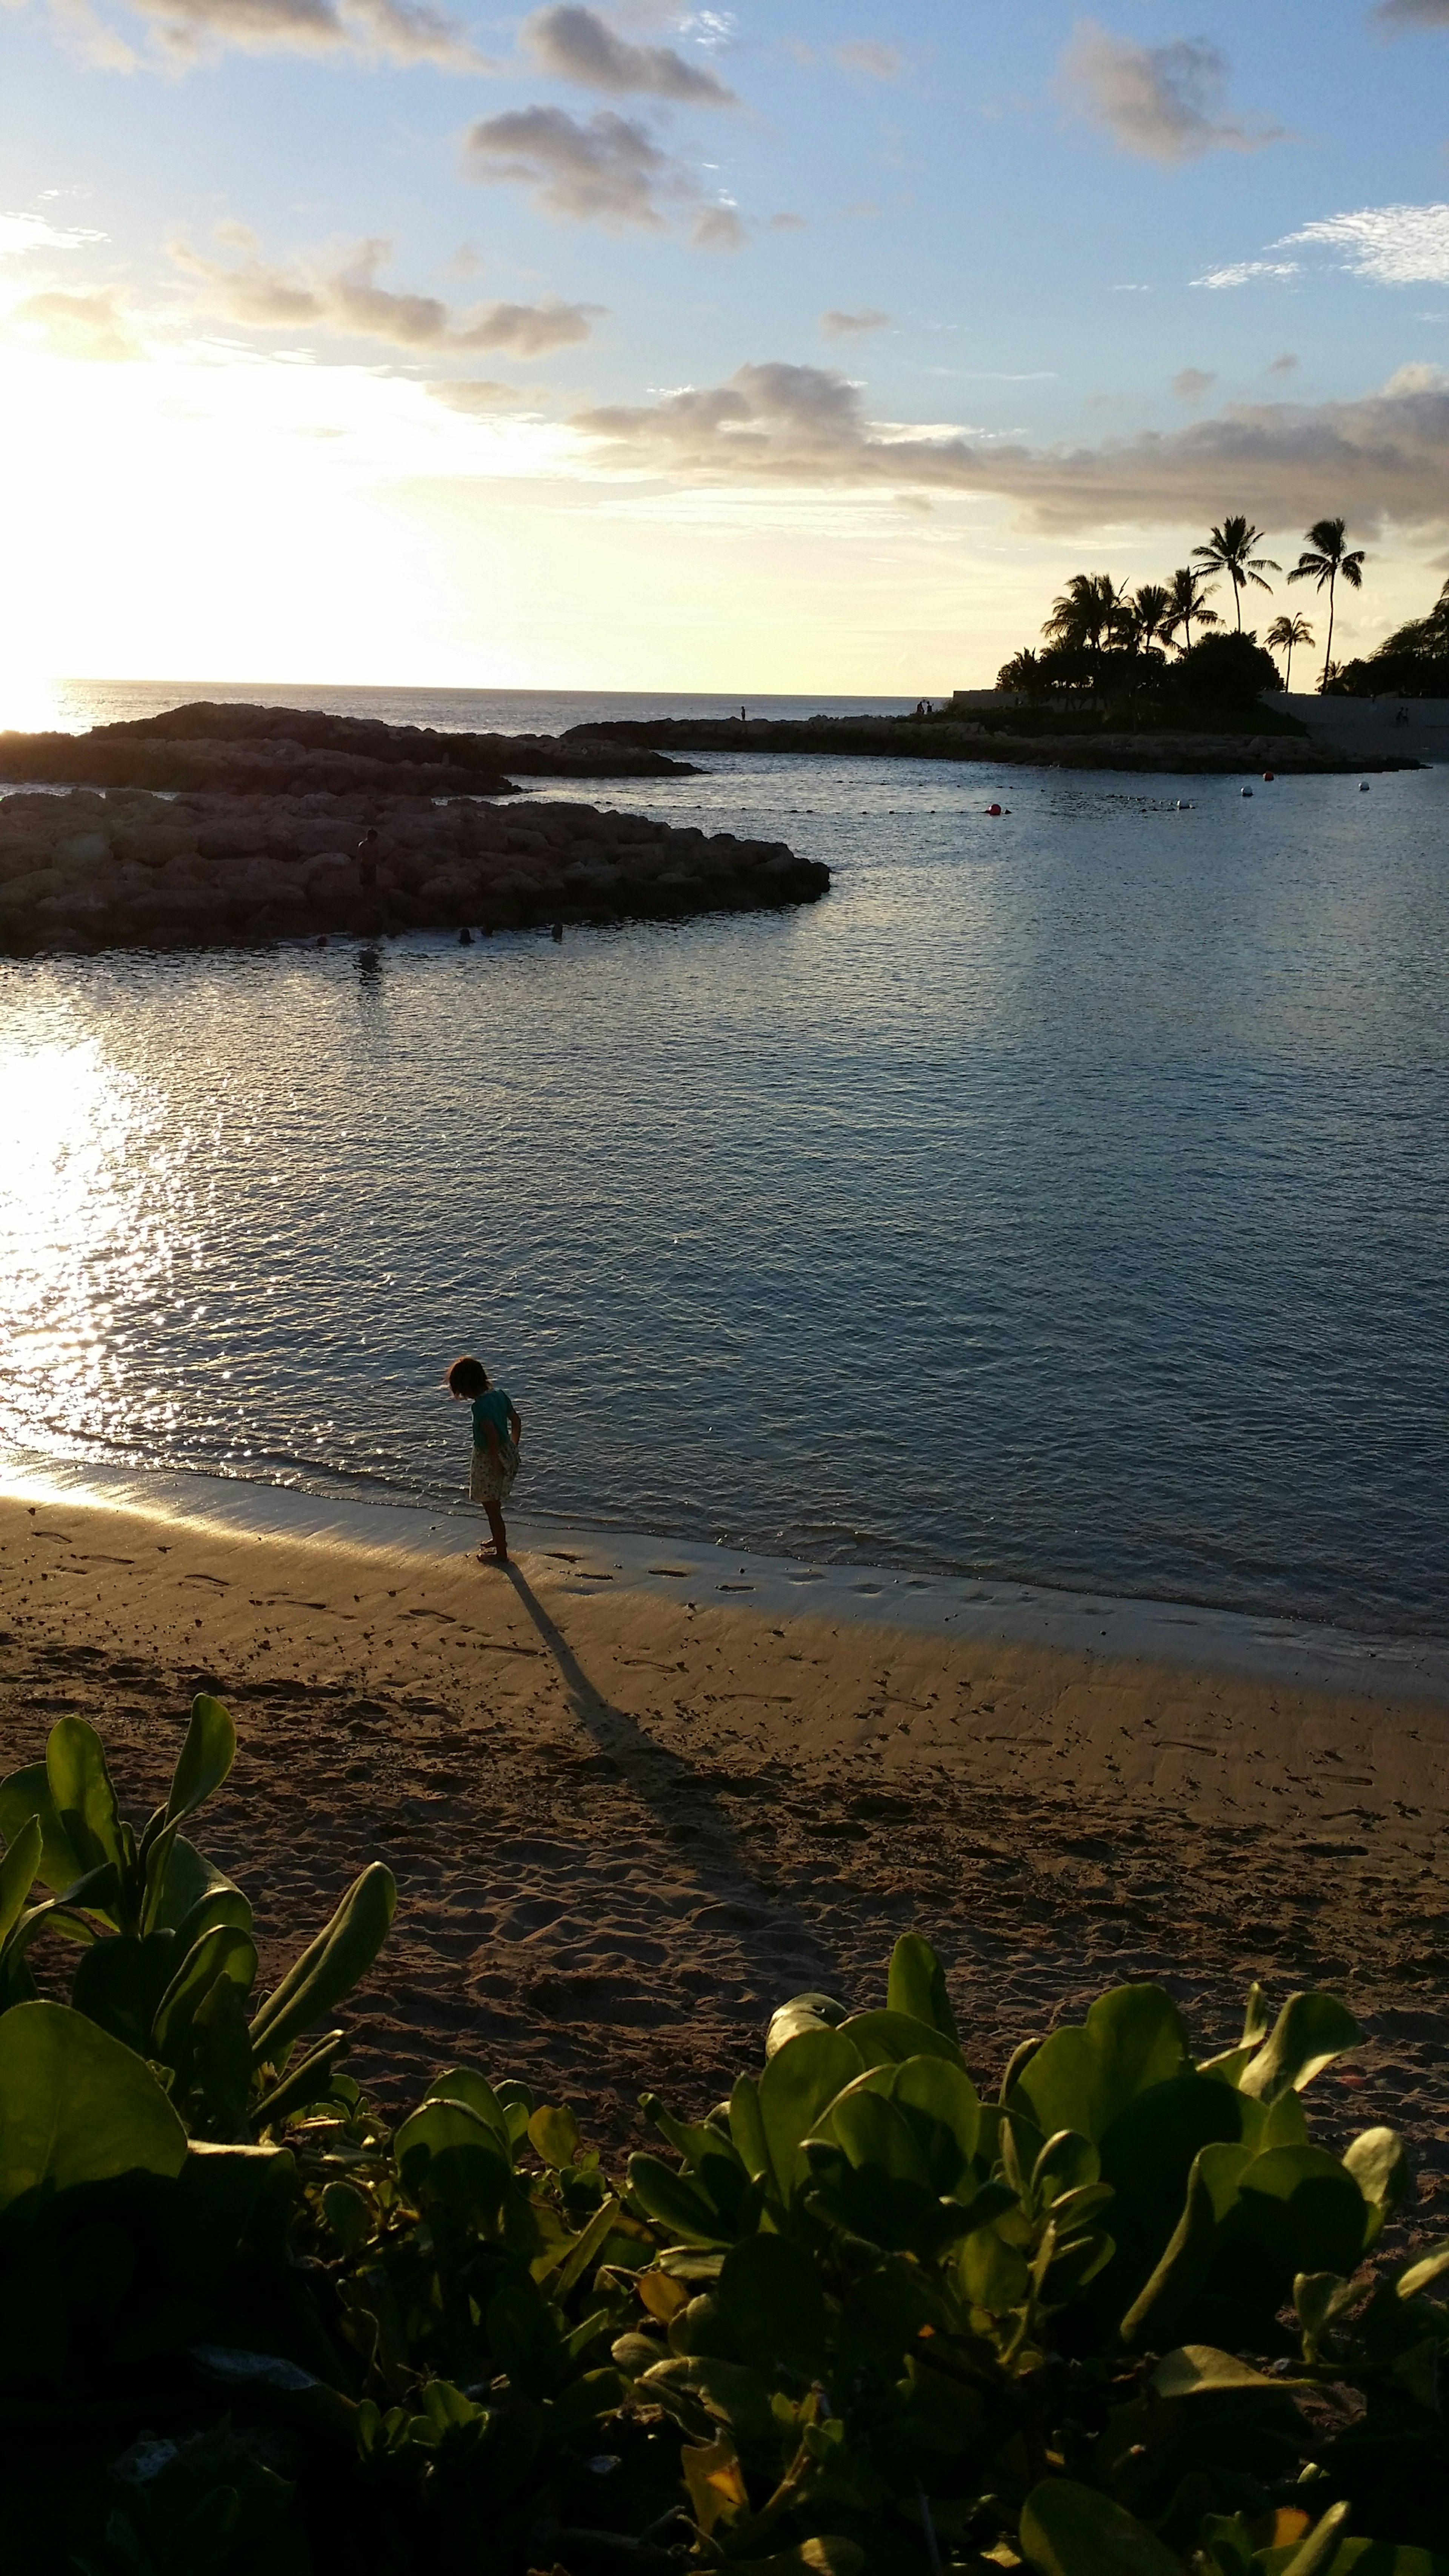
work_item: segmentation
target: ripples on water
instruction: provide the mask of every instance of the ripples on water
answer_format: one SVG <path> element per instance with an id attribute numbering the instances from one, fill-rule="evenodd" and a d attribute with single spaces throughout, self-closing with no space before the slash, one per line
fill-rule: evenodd
<path id="1" fill-rule="evenodd" d="M 13 1451 L 226 1471 L 354 1492 L 452 1496 L 466 1471 L 466 1417 L 438 1389 L 449 1358 L 477 1349 L 527 1418 L 525 1507 L 799 1553 L 982 1571 L 1449 1631 L 1442 1535 L 1449 1109 L 1444 775 L 1283 782 L 1244 801 L 1235 782 L 1158 782 L 899 765 L 732 759 L 707 779 L 599 790 L 606 801 L 790 841 L 836 869 L 834 893 L 800 914 L 455 943 L 420 936 L 387 945 L 373 974 L 347 945 L 263 955 L 38 961 L 0 966 L 0 1268 L 8 1350 L 0 1428 Z"/>

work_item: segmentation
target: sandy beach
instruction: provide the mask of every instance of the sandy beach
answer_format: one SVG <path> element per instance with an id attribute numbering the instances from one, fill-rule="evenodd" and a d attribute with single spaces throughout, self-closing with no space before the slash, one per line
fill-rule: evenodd
<path id="1" fill-rule="evenodd" d="M 768 2011 L 807 1985 L 874 2001 L 895 1935 L 915 1925 L 941 1949 L 973 2071 L 991 2081 L 1011 2047 L 1125 1977 L 1164 1976 L 1205 2043 L 1227 2043 L 1249 1974 L 1273 1996 L 1320 1981 L 1346 1996 L 1371 2034 L 1361 2058 L 1319 2089 L 1349 2127 L 1388 2117 L 1412 2135 L 1425 2178 L 1449 2172 L 1449 2132 L 1430 2089 L 1449 2048 L 1449 1907 L 1442 1862 L 1449 1696 L 1339 1690 L 1216 1665 L 822 1614 L 785 1615 L 670 1576 L 667 1546 L 652 1561 L 674 1599 L 612 1575 L 608 1546 L 525 1551 L 507 1573 L 474 1564 L 461 1522 L 456 1555 L 334 1544 L 61 1499 L 0 1498 L 0 1763 L 36 1760 L 55 1716 L 77 1709 L 102 1728 L 125 1808 L 143 1813 L 163 1790 L 194 1690 L 216 1689 L 237 1717 L 242 1751 L 201 1839 L 253 1895 L 267 1970 L 315 1928 L 363 1861 L 385 1857 L 401 1887 L 392 1942 L 353 2009 L 354 2071 L 388 2103 L 403 2105 L 439 2066 L 465 2058 L 573 2099 L 597 2136 L 636 2137 L 644 2085 L 697 2112 L 755 2055 Z"/>

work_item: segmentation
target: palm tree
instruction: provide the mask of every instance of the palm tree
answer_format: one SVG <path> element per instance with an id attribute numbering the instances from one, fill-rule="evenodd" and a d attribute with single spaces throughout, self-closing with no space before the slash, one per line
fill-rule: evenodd
<path id="1" fill-rule="evenodd" d="M 1227 573 L 1233 584 L 1237 630 L 1241 633 L 1241 593 L 1250 584 L 1268 592 L 1272 586 L 1262 577 L 1265 572 L 1282 568 L 1272 559 L 1250 551 L 1264 533 L 1241 515 L 1227 516 L 1221 525 L 1213 528 L 1208 543 L 1193 550 L 1193 558 L 1214 570 Z"/>
<path id="2" fill-rule="evenodd" d="M 1285 694 L 1291 689 L 1291 663 L 1293 650 L 1298 646 L 1312 647 L 1315 639 L 1306 618 L 1299 612 L 1292 616 L 1280 615 L 1267 630 L 1265 641 L 1269 650 L 1282 650 L 1286 653 Z"/>
<path id="3" fill-rule="evenodd" d="M 1173 605 L 1172 596 L 1165 586 L 1155 584 L 1140 585 L 1131 602 L 1134 639 L 1142 647 L 1150 649 L 1160 634 L 1165 636 Z"/>
<path id="4" fill-rule="evenodd" d="M 1063 594 L 1057 598 L 1042 631 L 1049 640 L 1087 648 L 1095 654 L 1120 620 L 1125 591 L 1119 589 L 1109 574 L 1078 574 L 1071 577 Z"/>
<path id="5" fill-rule="evenodd" d="M 1214 625 L 1219 622 L 1217 613 L 1204 604 L 1211 587 L 1200 572 L 1189 566 L 1174 571 L 1169 591 L 1169 612 L 1159 628 L 1164 638 L 1169 641 L 1181 630 L 1183 635 L 1183 651 L 1191 650 L 1193 624 Z"/>
<path id="6" fill-rule="evenodd" d="M 1307 532 L 1306 546 L 1288 577 L 1290 583 L 1311 578 L 1320 592 L 1326 587 L 1329 594 L 1329 622 L 1324 667 L 1319 693 L 1326 687 L 1330 673 L 1336 581 L 1340 574 L 1355 591 L 1361 588 L 1365 551 L 1345 551 L 1346 523 L 1342 517 L 1315 522 Z"/>

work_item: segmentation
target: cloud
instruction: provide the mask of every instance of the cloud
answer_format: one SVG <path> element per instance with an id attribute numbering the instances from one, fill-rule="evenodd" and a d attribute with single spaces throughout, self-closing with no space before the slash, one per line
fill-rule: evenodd
<path id="1" fill-rule="evenodd" d="M 1093 19 L 1079 24 L 1063 58 L 1059 82 L 1072 110 L 1111 135 L 1123 150 L 1167 164 L 1181 163 L 1217 149 L 1255 151 L 1283 138 L 1285 130 L 1218 114 L 1230 66 L 1218 48 L 1202 39 L 1181 39 L 1153 48 L 1118 38 Z"/>
<path id="2" fill-rule="evenodd" d="M 23 299 L 11 308 L 8 320 L 52 357 L 91 362 L 120 363 L 142 359 L 145 353 L 125 312 L 117 289 L 86 291 L 44 291 Z"/>
<path id="3" fill-rule="evenodd" d="M 425 0 L 129 0 L 169 60 L 184 64 L 226 45 L 254 52 L 278 50 L 357 55 L 408 64 L 426 62 L 457 71 L 495 68 L 471 45 L 457 19 Z M 92 58 L 130 69 L 136 60 L 79 0 L 51 0 L 59 15 L 78 23 Z"/>
<path id="4" fill-rule="evenodd" d="M 1216 381 L 1216 374 L 1191 367 L 1186 367 L 1177 373 L 1173 380 L 1173 391 L 1178 398 L 1190 404 L 1200 404 Z"/>
<path id="5" fill-rule="evenodd" d="M 719 205 L 702 209 L 694 220 L 689 237 L 694 248 L 734 251 L 742 247 L 747 239 L 745 228 L 737 212 L 729 206 Z"/>
<path id="6" fill-rule="evenodd" d="M 1380 0 L 1370 15 L 1391 34 L 1396 35 L 1423 28 L 1449 27 L 1449 0 Z"/>
<path id="7" fill-rule="evenodd" d="M 880 81 L 893 80 L 901 70 L 901 55 L 895 47 L 869 40 L 850 40 L 834 47 L 834 59 L 841 67 Z"/>
<path id="8" fill-rule="evenodd" d="M 1262 279 L 1285 280 L 1302 274 L 1301 264 L 1296 262 L 1275 262 L 1258 260 L 1233 263 L 1208 272 L 1192 281 L 1194 286 L 1218 290 L 1232 289 Z"/>
<path id="9" fill-rule="evenodd" d="M 1397 204 L 1346 212 L 1313 222 L 1286 237 L 1277 247 L 1320 244 L 1341 249 L 1345 254 L 1343 265 L 1353 274 L 1380 284 L 1449 283 L 1449 204 Z"/>
<path id="10" fill-rule="evenodd" d="M 1296 372 L 1301 362 L 1293 352 L 1283 352 L 1270 362 L 1266 371 L 1271 375 L 1286 376 Z"/>
<path id="11" fill-rule="evenodd" d="M 870 307 L 855 313 L 832 307 L 821 315 L 819 327 L 822 337 L 835 338 L 868 333 L 887 326 L 892 317 L 884 311 Z"/>
<path id="12" fill-rule="evenodd" d="M 0 255 L 20 255 L 37 250 L 78 249 L 106 241 L 108 237 L 105 233 L 87 228 L 57 228 L 35 213 L 0 213 Z"/>
<path id="13" fill-rule="evenodd" d="M 602 308 L 547 299 L 537 304 L 491 303 L 457 314 L 438 298 L 392 291 L 377 284 L 377 273 L 390 257 L 391 245 L 383 239 L 360 243 L 345 264 L 328 274 L 296 274 L 251 257 L 231 268 L 206 261 L 182 242 L 172 246 L 178 264 L 204 282 L 211 307 L 247 329 L 290 330 L 308 329 L 375 340 L 400 349 L 469 351 L 504 350 L 524 359 L 589 339 L 592 319 Z"/>
<path id="14" fill-rule="evenodd" d="M 773 215 L 769 220 L 769 229 L 783 232 L 807 229 L 807 219 L 794 212 L 782 211 Z"/>
<path id="15" fill-rule="evenodd" d="M 1033 528 L 1058 533 L 1127 525 L 1179 525 L 1218 516 L 1225 507 L 1246 511 L 1266 526 L 1298 529 L 1323 512 L 1341 512 L 1359 526 L 1386 516 L 1414 526 L 1449 526 L 1449 386 L 1400 384 L 1353 400 L 1318 405 L 1238 405 L 1179 430 L 1086 446 L 1046 448 L 979 442 L 959 428 L 872 422 L 857 387 L 833 370 L 768 362 L 743 366 L 724 385 L 669 394 L 649 405 L 588 410 L 574 422 L 603 467 L 697 484 L 934 490 L 1005 500 Z"/>
<path id="16" fill-rule="evenodd" d="M 584 124 L 557 107 L 530 106 L 475 123 L 464 146 L 466 174 L 479 181 L 513 183 L 526 187 L 549 212 L 574 221 L 596 220 L 612 228 L 631 225 L 660 230 L 664 220 L 653 195 L 656 188 L 679 190 L 683 173 L 640 124 L 610 111 L 599 111 Z"/>
<path id="17" fill-rule="evenodd" d="M 622 39 L 592 8 L 575 5 L 556 5 L 540 10 L 523 24 L 520 35 L 543 69 L 554 77 L 598 90 L 622 94 L 638 93 L 696 105 L 727 106 L 738 104 L 734 92 L 710 69 L 688 63 L 670 46 L 641 46 Z"/>
<path id="18" fill-rule="evenodd" d="M 520 389 L 487 379 L 463 379 L 430 383 L 424 388 L 431 398 L 450 409 L 466 415 L 486 418 L 516 409 L 526 398 Z"/>

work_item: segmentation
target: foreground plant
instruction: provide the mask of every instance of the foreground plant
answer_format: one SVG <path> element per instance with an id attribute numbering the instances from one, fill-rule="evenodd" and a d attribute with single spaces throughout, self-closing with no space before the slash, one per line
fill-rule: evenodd
<path id="1" fill-rule="evenodd" d="M 6 2010 L 0 2021 L 0 2401 L 9 2537 L 23 2559 L 83 2576 L 404 2576 L 568 2570 L 568 2576 L 946 2576 L 1444 2576 L 1449 2470 L 1437 2375 L 1449 2334 L 1449 2242 L 1390 2267 L 1381 2238 L 1409 2184 L 1400 2142 L 1376 2127 L 1336 2155 L 1309 2139 L 1304 2093 L 1361 2033 L 1336 1998 L 1299 1993 L 1271 2021 L 1255 1988 L 1236 2048 L 1198 2059 L 1173 2001 L 1153 1984 L 1113 1989 L 1076 2025 L 1022 2042 L 991 2100 L 968 2075 L 939 1960 L 915 1935 L 896 1944 L 883 2009 L 806 1994 L 773 2016 L 763 2063 L 694 2123 L 642 2097 L 664 2146 L 609 2176 L 568 2109 L 465 2064 L 444 2072 L 393 2134 L 337 2068 L 331 2039 L 290 2070 L 285 2057 L 378 1947 L 377 1915 L 352 1902 L 246 2023 L 252 1971 L 230 1973 L 245 1900 L 178 1833 L 231 1765 L 230 1720 L 199 1701 L 167 1803 L 138 1834 L 120 1820 L 97 1739 L 72 1719 L 52 1736 L 46 1765 L 0 1785 Z M 243 2108 L 223 2144 L 207 2045 L 179 2034 L 231 2014 L 234 1997 L 249 2070 Z M 83 1941 L 74 2007 L 24 1997 L 26 1947 L 47 1926 Z M 36 1867 L 54 1894 L 26 1904 Z"/>
<path id="2" fill-rule="evenodd" d="M 228 1777 L 236 1752 L 235 1726 L 220 1701 L 196 1697 L 168 1797 L 139 1832 L 121 1816 L 100 1738 L 84 1719 L 65 1717 L 50 1732 L 45 1759 L 0 1781 L 0 1827 L 9 1845 L 0 1868 L 0 2011 L 37 1996 L 28 1954 L 37 1935 L 51 1930 L 83 1946 L 70 1988 L 74 2008 L 167 2074 L 170 2097 L 195 2135 L 220 2141 L 259 2136 L 325 2094 L 347 2045 L 344 2031 L 330 2031 L 293 2064 L 294 2043 L 345 1997 L 372 1965 L 387 1935 L 397 1895 L 391 1873 L 379 1862 L 362 1871 L 329 1923 L 247 2019 L 258 1968 L 250 1901 L 179 1830 Z M 36 1905 L 28 1902 L 36 1877 L 54 1893 Z"/>

